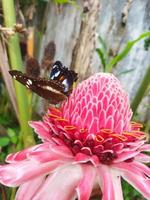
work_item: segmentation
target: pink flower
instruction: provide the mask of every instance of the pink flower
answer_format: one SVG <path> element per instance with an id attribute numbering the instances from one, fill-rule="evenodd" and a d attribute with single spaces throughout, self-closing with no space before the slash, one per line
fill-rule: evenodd
<path id="1" fill-rule="evenodd" d="M 146 143 L 145 134 L 140 130 L 141 125 L 131 121 L 132 112 L 129 106 L 129 101 L 126 92 L 122 89 L 119 81 L 114 76 L 109 74 L 99 73 L 82 82 L 72 93 L 66 102 L 58 109 L 50 107 L 46 115 L 44 116 L 43 121 L 33 122 L 29 123 L 35 130 L 39 137 L 42 139 L 43 143 L 16 153 L 9 155 L 6 160 L 10 164 L 0 166 L 0 182 L 5 185 L 13 187 L 20 186 L 16 195 L 16 200 L 69 200 L 78 198 L 80 200 L 89 200 L 93 188 L 100 188 L 99 193 L 103 200 L 123 200 L 121 184 L 121 177 L 137 189 L 145 198 L 150 199 L 150 169 L 144 163 L 150 162 L 150 156 L 144 153 L 150 150 L 150 145 Z"/>

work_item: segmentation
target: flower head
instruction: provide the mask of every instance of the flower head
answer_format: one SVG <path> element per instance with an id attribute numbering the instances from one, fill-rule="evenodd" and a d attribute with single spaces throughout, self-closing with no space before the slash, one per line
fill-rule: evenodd
<path id="1" fill-rule="evenodd" d="M 71 94 L 67 101 L 64 102 L 59 109 L 50 107 L 46 115 L 44 116 L 43 121 L 31 122 L 29 123 L 35 130 L 39 137 L 42 139 L 43 143 L 8 156 L 6 160 L 9 164 L 0 167 L 0 182 L 9 186 L 20 186 L 16 196 L 16 200 L 31 200 L 47 200 L 54 199 L 68 200 L 73 199 L 88 200 L 94 187 L 99 187 L 101 191 L 103 200 L 119 200 L 123 199 L 121 184 L 121 177 L 127 181 L 143 194 L 143 196 L 148 199 L 150 198 L 150 169 L 144 163 L 150 162 L 150 157 L 142 152 L 146 151 L 150 151 L 150 145 L 146 144 L 145 134 L 140 129 L 142 125 L 131 121 L 132 113 L 130 108 L 127 94 L 122 88 L 119 81 L 113 75 L 109 74 L 99 73 L 82 82 Z"/>

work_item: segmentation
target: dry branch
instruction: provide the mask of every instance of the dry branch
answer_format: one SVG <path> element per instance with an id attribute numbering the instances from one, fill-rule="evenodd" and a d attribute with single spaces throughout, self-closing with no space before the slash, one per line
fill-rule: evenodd
<path id="1" fill-rule="evenodd" d="M 97 18 L 99 10 L 99 6 L 100 2 L 99 0 L 86 0 L 85 2 L 84 0 L 83 16 L 82 20 L 79 34 L 78 39 L 73 51 L 72 61 L 71 66 L 74 70 L 80 74 L 80 78 L 82 79 L 86 77 L 90 71 L 91 58 L 92 58 L 95 45 L 96 26 Z"/>

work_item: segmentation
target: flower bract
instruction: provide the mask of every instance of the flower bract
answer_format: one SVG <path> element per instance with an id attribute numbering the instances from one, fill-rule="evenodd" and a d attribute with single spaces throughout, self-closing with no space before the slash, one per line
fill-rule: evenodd
<path id="1" fill-rule="evenodd" d="M 7 164 L 0 166 L 0 182 L 5 185 L 12 187 L 19 186 L 16 196 L 16 200 L 72 200 L 70 199 L 88 200 L 92 195 L 96 188 L 100 199 L 107 200 L 122 200 L 123 198 L 121 183 L 121 179 L 125 180 L 141 193 L 146 199 L 150 199 L 150 169 L 146 164 L 150 162 L 150 156 L 145 153 L 150 151 L 150 146 L 146 141 L 146 137 L 145 133 L 141 131 L 142 125 L 131 121 L 132 113 L 129 103 L 128 95 L 121 86 L 120 81 L 111 74 L 99 73 L 92 76 L 78 85 L 73 91 L 66 101 L 58 108 L 50 106 L 42 121 L 33 121 L 28 123 L 33 127 L 38 136 L 42 141 L 42 143 L 16 153 L 11 154 L 6 158 Z"/>

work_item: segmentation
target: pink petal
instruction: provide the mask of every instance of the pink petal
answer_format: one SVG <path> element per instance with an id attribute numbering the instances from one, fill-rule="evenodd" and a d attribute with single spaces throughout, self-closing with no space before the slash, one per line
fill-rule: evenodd
<path id="1" fill-rule="evenodd" d="M 98 164 L 99 166 L 99 158 L 98 160 L 97 156 L 93 155 L 95 156 L 90 156 L 82 153 L 78 153 L 78 155 L 77 153 L 74 160 L 76 161 L 73 163 L 85 163 L 90 162 L 96 167 Z"/>
<path id="2" fill-rule="evenodd" d="M 77 191 L 78 196 L 79 200 L 88 200 L 90 199 L 90 195 L 92 191 L 93 186 L 95 181 L 96 175 L 96 169 L 93 167 L 89 165 L 82 165 L 83 175 L 83 176 L 79 184 L 76 189 Z"/>
<path id="3" fill-rule="evenodd" d="M 141 193 L 145 198 L 149 199 L 150 197 L 150 179 L 144 174 L 148 174 L 149 176 L 150 170 L 149 171 L 148 166 L 147 169 L 146 169 L 143 164 L 137 164 L 136 162 L 133 162 L 129 163 L 123 163 L 113 164 L 112 167 L 120 170 L 121 176 Z"/>
<path id="4" fill-rule="evenodd" d="M 134 157 L 140 153 L 138 152 L 130 151 L 129 149 L 129 151 L 122 153 L 119 155 L 118 153 L 118 157 L 112 162 L 115 163 L 119 163 Z"/>
<path id="5" fill-rule="evenodd" d="M 16 153 L 10 154 L 7 156 L 6 161 L 10 163 L 13 163 L 27 159 L 28 155 L 32 152 L 44 151 L 49 150 L 50 146 L 50 143 L 43 143 L 45 144 L 41 144 L 31 147 L 25 149 Z"/>
<path id="6" fill-rule="evenodd" d="M 26 182 L 27 183 L 22 184 L 17 191 L 15 199 L 18 200 L 31 200 L 38 191 L 43 184 L 45 180 L 45 176 L 42 176 Z"/>
<path id="7" fill-rule="evenodd" d="M 135 160 L 141 162 L 145 163 L 149 163 L 150 161 L 150 156 L 148 155 L 146 155 L 141 153 L 139 154 L 136 156 L 135 155 Z"/>
<path id="8" fill-rule="evenodd" d="M 115 110 L 114 106 L 112 105 L 110 105 L 107 109 L 107 117 L 110 116 L 112 116 Z"/>
<path id="9" fill-rule="evenodd" d="M 49 142 L 38 145 L 34 146 L 35 147 L 28 148 L 19 152 L 12 154 L 8 155 L 6 161 L 10 163 L 13 163 L 27 159 L 33 160 L 39 162 L 46 162 L 54 160 L 73 159 L 73 157 L 72 153 L 68 147 L 64 146 L 51 145 Z"/>
<path id="10" fill-rule="evenodd" d="M 103 110 L 101 110 L 98 118 L 99 120 L 99 128 L 104 128 L 105 127 L 106 119 L 106 112 Z"/>
<path id="11" fill-rule="evenodd" d="M 150 149 L 150 144 L 147 144 L 143 145 L 140 149 L 140 151 L 148 151 L 149 153 Z"/>
<path id="12" fill-rule="evenodd" d="M 106 110 L 108 106 L 108 97 L 106 96 L 104 96 L 102 100 L 103 102 L 103 108 L 106 112 Z"/>
<path id="13" fill-rule="evenodd" d="M 105 200 L 115 200 L 115 191 L 114 193 L 115 188 L 114 188 L 111 175 L 110 170 L 110 168 L 109 167 L 105 165 L 101 165 L 98 169 L 99 182 L 102 192 L 102 199 Z"/>
<path id="14" fill-rule="evenodd" d="M 130 142 L 126 142 L 126 146 L 127 144 L 129 146 L 131 150 L 136 151 L 136 150 L 141 151 L 141 148 L 145 142 L 144 140 L 138 140 L 140 141 Z"/>
<path id="15" fill-rule="evenodd" d="M 91 123 L 91 125 L 89 127 L 89 132 L 94 133 L 98 132 L 99 129 L 98 126 L 99 128 L 98 124 L 99 126 L 98 122 L 98 118 L 92 118 Z"/>
<path id="16" fill-rule="evenodd" d="M 29 124 L 33 129 L 34 127 L 35 132 L 38 134 L 39 138 L 43 140 L 51 142 L 50 141 L 50 137 L 51 139 L 50 132 L 50 126 L 47 125 L 46 122 L 40 121 L 30 121 Z"/>
<path id="17" fill-rule="evenodd" d="M 57 199 L 66 200 L 71 200 L 71 199 L 75 193 L 75 189 L 77 186 L 79 182 L 82 177 L 82 171 L 80 166 L 78 165 L 67 165 L 69 166 L 65 166 L 65 167 L 58 170 L 53 174 L 47 178 L 47 179 L 41 188 L 36 195 L 32 200 L 42 200 L 44 196 L 44 200 L 59 200 Z"/>
<path id="18" fill-rule="evenodd" d="M 58 155 L 59 157 L 72 158 L 73 158 L 73 155 L 70 149 L 66 146 L 60 146 L 54 145 L 56 146 L 51 146 L 51 152 Z"/>
<path id="19" fill-rule="evenodd" d="M 92 89 L 93 95 L 94 96 L 96 96 L 98 91 L 98 86 L 96 81 L 93 85 L 93 91 Z"/>
<path id="20" fill-rule="evenodd" d="M 126 162 L 121 162 L 123 163 L 115 163 L 111 165 L 112 168 L 116 170 L 119 170 L 121 175 L 122 175 L 122 173 L 126 172 L 130 172 L 135 173 L 136 170 L 136 174 L 141 175 L 141 172 L 139 170 L 135 169 L 135 167 L 133 163 L 134 162 L 128 162 L 130 163 Z"/>
<path id="21" fill-rule="evenodd" d="M 142 194 L 145 198 L 150 199 L 150 180 L 148 179 L 144 179 L 143 176 L 141 176 L 137 175 L 136 171 L 135 169 L 135 173 L 126 173 L 128 172 L 123 173 L 122 177 L 136 189 Z"/>
<path id="22" fill-rule="evenodd" d="M 123 120 L 119 120 L 115 128 L 115 132 L 118 133 L 122 133 L 123 129 L 123 124 L 124 124 Z"/>
<path id="23" fill-rule="evenodd" d="M 113 130 L 114 124 L 114 120 L 112 116 L 109 116 L 107 119 L 106 124 L 106 128 Z"/>
<path id="24" fill-rule="evenodd" d="M 119 173 L 113 170 L 111 173 L 113 183 L 115 196 L 115 200 L 123 200 L 124 199 L 123 196 L 122 188 L 121 183 L 121 177 Z"/>
<path id="25" fill-rule="evenodd" d="M 93 114 L 92 110 L 87 110 L 86 117 L 85 115 L 84 125 L 85 127 L 89 127 L 91 125 L 91 121 L 93 118 Z"/>
<path id="26" fill-rule="evenodd" d="M 66 153 L 66 156 L 62 155 L 64 156 L 61 155 L 61 156 L 58 154 L 52 153 L 54 152 L 42 151 L 41 152 L 37 151 L 39 152 L 34 152 L 29 154 L 28 158 L 33 161 L 35 161 L 41 163 L 50 162 L 55 160 L 59 160 L 63 161 L 68 160 L 72 158 L 72 159 L 74 158 L 70 156 L 70 158 Z"/>
<path id="27" fill-rule="evenodd" d="M 150 177 L 150 168 L 144 164 L 139 162 L 134 161 L 132 164 L 134 165 L 134 167 L 138 168 L 136 169 L 142 172 L 140 173 L 143 173 L 149 177 Z"/>
<path id="28" fill-rule="evenodd" d="M 22 184 L 27 181 L 35 178 L 42 175 L 45 175 L 51 172 L 58 167 L 58 166 L 63 164 L 65 162 L 61 161 L 54 161 L 42 164 L 37 163 L 32 161 L 22 161 L 18 163 L 16 163 L 5 165 L 0 167 L 0 182 L 5 185 L 14 187 L 19 185 Z"/>

